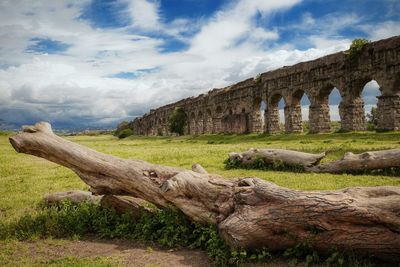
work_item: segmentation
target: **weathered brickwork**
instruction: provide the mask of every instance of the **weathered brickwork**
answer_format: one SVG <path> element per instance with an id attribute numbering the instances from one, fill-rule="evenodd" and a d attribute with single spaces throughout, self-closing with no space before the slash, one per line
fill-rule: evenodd
<path id="1" fill-rule="evenodd" d="M 187 126 L 185 130 L 185 134 L 266 132 L 275 133 L 282 131 L 289 132 L 303 132 L 303 126 L 300 101 L 304 94 L 310 99 L 309 113 L 309 124 L 310 132 L 317 133 L 330 131 L 329 95 L 334 88 L 338 89 L 342 98 L 339 107 L 342 131 L 366 130 L 366 122 L 364 112 L 364 102 L 361 96 L 364 85 L 373 79 L 379 84 L 381 94 L 378 98 L 378 129 L 383 130 L 400 130 L 400 36 L 370 43 L 364 46 L 362 52 L 357 58 L 350 60 L 345 52 L 336 53 L 315 60 L 294 65 L 263 73 L 256 79 L 252 78 L 224 88 L 211 90 L 206 94 L 188 98 L 153 110 L 129 123 L 135 134 L 142 135 L 170 135 L 168 128 L 168 120 L 175 107 L 182 107 L 187 115 Z M 279 120 L 279 112 L 278 103 L 282 98 L 285 102 L 284 115 L 285 119 L 284 128 Z M 266 102 L 266 107 L 263 119 L 260 110 L 262 101 Z"/>

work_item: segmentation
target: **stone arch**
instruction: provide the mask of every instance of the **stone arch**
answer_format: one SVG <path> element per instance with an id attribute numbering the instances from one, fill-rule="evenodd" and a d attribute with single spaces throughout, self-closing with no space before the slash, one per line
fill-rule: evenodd
<path id="1" fill-rule="evenodd" d="M 270 133 L 277 133 L 281 131 L 280 122 L 279 106 L 279 102 L 283 99 L 283 101 L 285 104 L 285 109 L 284 111 L 286 116 L 287 110 L 287 100 L 282 93 L 274 93 L 269 97 L 266 112 L 267 110 L 266 122 L 267 132 Z M 285 122 L 285 126 L 286 128 L 286 124 Z"/>
<path id="2" fill-rule="evenodd" d="M 335 89 L 339 92 L 338 96 L 340 99 L 339 104 L 337 108 L 340 122 L 342 122 L 344 116 L 342 106 L 343 108 L 343 93 L 342 89 L 338 87 L 331 83 L 328 83 L 319 89 L 314 97 L 310 99 L 311 101 L 309 110 L 309 114 L 310 132 L 312 133 L 323 132 L 327 132 L 331 131 L 331 116 L 332 112 L 330 110 L 330 97 L 332 93 Z"/>
<path id="3" fill-rule="evenodd" d="M 371 129 L 376 127 L 378 121 L 377 114 L 377 108 L 378 100 L 382 95 L 381 87 L 377 81 L 373 79 L 367 80 L 369 81 L 364 81 L 364 85 L 360 86 L 362 91 L 359 94 L 362 101 L 360 101 L 362 105 L 360 108 L 358 115 L 364 117 L 362 123 L 366 125 L 370 125 Z M 387 112 L 382 112 L 380 117 L 380 119 L 385 120 L 385 113 Z M 367 114 L 371 120 L 371 124 L 368 124 Z M 375 114 L 372 118 L 371 114 Z M 362 127 L 365 128 L 367 127 Z"/>
<path id="4" fill-rule="evenodd" d="M 253 102 L 252 111 L 250 112 L 251 118 L 250 117 L 251 125 L 251 132 L 261 133 L 265 131 L 265 126 L 266 106 L 266 101 L 260 97 L 256 97 Z"/>
<path id="5" fill-rule="evenodd" d="M 303 99 L 308 100 L 309 103 L 309 98 L 305 90 L 301 89 L 296 89 L 291 95 L 291 100 L 288 106 L 287 110 L 287 114 L 285 123 L 287 132 L 303 132 L 303 122 L 302 101 Z M 308 116 L 304 119 L 308 121 Z"/>

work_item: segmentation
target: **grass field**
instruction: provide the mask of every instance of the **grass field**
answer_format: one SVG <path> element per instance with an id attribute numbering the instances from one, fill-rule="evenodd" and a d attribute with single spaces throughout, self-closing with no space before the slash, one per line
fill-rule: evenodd
<path id="1" fill-rule="evenodd" d="M 267 135 L 215 135 L 172 137 L 130 137 L 120 140 L 110 135 L 66 137 L 70 140 L 95 149 L 102 152 L 115 155 L 123 158 L 140 159 L 159 164 L 181 167 L 189 169 L 193 163 L 199 163 L 210 172 L 219 174 L 228 178 L 250 176 L 255 176 L 289 188 L 306 190 L 331 189 L 360 186 L 395 185 L 400 186 L 400 177 L 392 177 L 365 175 L 344 175 L 298 173 L 254 170 L 225 170 L 223 162 L 231 151 L 244 151 L 251 147 L 264 148 L 281 148 L 312 152 L 330 151 L 325 161 L 336 159 L 340 158 L 346 151 L 358 152 L 395 148 L 400 148 L 400 133 L 396 132 L 380 133 L 367 132 L 363 133 L 338 133 L 314 135 L 306 135 L 284 134 L 271 136 Z M 87 189 L 87 187 L 72 171 L 42 159 L 23 154 L 17 154 L 9 143 L 7 134 L 0 134 L 0 222 L 9 222 L 17 219 L 24 214 L 33 213 L 44 194 L 50 192 L 63 191 L 71 189 Z M 10 246 L 5 250 L 0 248 L 0 259 L 4 258 Z"/>

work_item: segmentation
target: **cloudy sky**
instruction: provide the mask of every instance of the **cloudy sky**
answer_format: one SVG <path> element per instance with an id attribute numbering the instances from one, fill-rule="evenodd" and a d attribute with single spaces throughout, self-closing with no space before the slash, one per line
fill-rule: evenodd
<path id="1" fill-rule="evenodd" d="M 322 56 L 337 51 L 347 49 L 352 39 L 361 37 L 376 40 L 400 34 L 400 1 L 396 0 L 236 0 L 229 1 L 207 0 L 167 0 L 65 1 L 59 0 L 37 1 L 0 0 L 0 126 L 28 124 L 39 120 L 51 121 L 56 127 L 97 126 L 113 126 L 121 120 L 132 119 L 155 107 L 231 84 L 269 70 Z M 377 84 L 372 82 L 364 89 L 365 103 L 369 106 L 376 104 Z M 338 117 L 335 109 L 340 97 L 331 96 L 332 118 Z M 303 101 L 305 112 L 307 112 L 307 101 Z"/>

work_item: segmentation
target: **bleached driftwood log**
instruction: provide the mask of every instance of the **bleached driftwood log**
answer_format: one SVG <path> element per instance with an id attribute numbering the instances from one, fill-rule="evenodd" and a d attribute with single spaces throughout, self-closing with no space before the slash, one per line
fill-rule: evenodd
<path id="1" fill-rule="evenodd" d="M 272 164 L 275 162 L 279 162 L 289 166 L 301 166 L 305 172 L 328 173 L 346 173 L 392 168 L 400 168 L 400 149 L 393 149 L 387 150 L 366 152 L 359 154 L 354 154 L 350 152 L 347 152 L 342 159 L 330 162 L 319 164 L 321 160 L 326 156 L 325 152 L 318 154 L 305 153 L 291 150 L 275 149 L 256 149 L 252 148 L 247 151 L 240 153 L 233 152 L 229 153 L 229 160 L 233 162 L 238 162 L 242 167 L 250 166 L 255 163 L 256 160 L 262 159 L 267 164 Z"/>
<path id="2" fill-rule="evenodd" d="M 344 155 L 342 159 L 335 161 L 330 162 L 308 168 L 306 170 L 310 172 L 343 173 L 348 172 L 352 172 L 372 170 L 380 169 L 393 168 L 400 168 L 400 149 L 391 149 L 387 150 L 366 152 L 359 154 L 355 154 L 348 152 Z"/>
<path id="3" fill-rule="evenodd" d="M 318 154 L 314 154 L 301 152 L 297 151 L 280 149 L 258 149 L 252 148 L 247 151 L 240 153 L 233 152 L 229 153 L 229 160 L 236 161 L 240 162 L 240 164 L 245 166 L 250 165 L 257 159 L 262 159 L 266 164 L 270 163 L 271 164 L 278 161 L 290 166 L 301 166 L 305 168 L 310 167 L 316 165 L 326 156 L 325 152 Z"/>
<path id="4" fill-rule="evenodd" d="M 347 189 L 331 191 L 300 191 L 283 188 L 269 182 L 256 178 L 248 178 L 227 180 L 217 175 L 206 173 L 204 169 L 197 166 L 193 171 L 157 165 L 139 160 L 125 160 L 98 152 L 94 150 L 66 140 L 53 134 L 50 124 L 42 122 L 27 128 L 27 132 L 10 137 L 10 142 L 17 152 L 25 153 L 41 157 L 62 165 L 73 170 L 81 179 L 91 187 L 91 191 L 97 194 L 126 195 L 142 198 L 160 207 L 175 206 L 188 216 L 193 221 L 216 224 L 222 237 L 233 247 L 254 248 L 264 247 L 273 250 L 285 249 L 307 239 L 311 240 L 314 248 L 321 253 L 328 253 L 334 248 L 362 253 L 393 261 L 400 261 L 400 188 L 391 186 Z"/>

